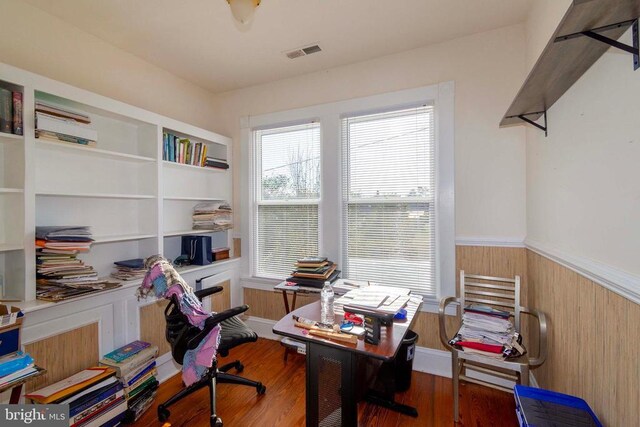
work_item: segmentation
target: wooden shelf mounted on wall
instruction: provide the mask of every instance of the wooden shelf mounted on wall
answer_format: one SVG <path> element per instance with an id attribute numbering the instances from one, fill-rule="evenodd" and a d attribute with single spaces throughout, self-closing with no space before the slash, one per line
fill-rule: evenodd
<path id="1" fill-rule="evenodd" d="M 637 24 L 640 13 L 640 3 L 636 0 L 574 0 L 504 116 L 500 123 L 500 127 L 530 123 L 547 133 L 546 112 L 611 46 L 633 53 L 633 66 L 636 70 L 640 65 L 638 57 L 638 37 Z M 624 45 L 616 40 L 633 25 L 633 46 Z M 543 125 L 536 122 L 543 116 Z"/>

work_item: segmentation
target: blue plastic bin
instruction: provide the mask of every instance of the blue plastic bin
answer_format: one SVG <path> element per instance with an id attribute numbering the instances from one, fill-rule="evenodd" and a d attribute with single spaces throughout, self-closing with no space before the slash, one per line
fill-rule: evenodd
<path id="1" fill-rule="evenodd" d="M 603 427 L 587 403 L 582 399 L 572 396 L 547 390 L 524 386 L 517 384 L 514 388 L 517 415 L 521 427 L 553 427 L 558 426 Z"/>

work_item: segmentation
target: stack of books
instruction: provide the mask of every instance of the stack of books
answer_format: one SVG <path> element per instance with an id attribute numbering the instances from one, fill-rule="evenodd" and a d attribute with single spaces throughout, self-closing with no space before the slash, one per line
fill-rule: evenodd
<path id="1" fill-rule="evenodd" d="M 517 356 L 524 353 L 524 349 L 519 344 L 522 338 L 515 330 L 510 318 L 511 314 L 507 311 L 503 311 L 484 305 L 469 305 L 463 309 L 462 324 L 456 336 L 449 342 L 465 351 L 499 359 L 505 357 Z"/>
<path id="2" fill-rule="evenodd" d="M 231 229 L 233 225 L 232 220 L 232 209 L 230 204 L 225 201 L 220 202 L 203 202 L 196 205 L 193 211 L 193 230 L 200 230 L 221 231 Z"/>
<path id="3" fill-rule="evenodd" d="M 99 279 L 95 269 L 76 257 L 82 252 L 88 252 L 93 241 L 90 228 L 85 226 L 59 226 L 43 227 L 37 226 L 36 231 L 36 258 L 37 286 L 36 295 L 38 299 L 49 301 L 59 301 L 93 292 L 111 289 L 120 286 L 117 282 Z"/>
<path id="4" fill-rule="evenodd" d="M 204 164 L 205 167 L 207 167 L 219 169 L 229 169 L 229 165 L 227 161 L 228 160 L 212 157 L 206 157 Z"/>
<path id="5" fill-rule="evenodd" d="M 181 138 L 168 132 L 163 132 L 163 160 L 171 162 L 203 167 L 206 162 L 207 145 L 201 142 L 193 142 L 187 138 Z"/>
<path id="6" fill-rule="evenodd" d="M 339 278 L 340 270 L 337 270 L 337 265 L 325 257 L 306 257 L 297 260 L 295 264 L 295 270 L 292 272 L 291 277 L 287 278 L 287 282 L 292 282 L 300 285 L 321 288 L 325 281 L 334 282 Z"/>
<path id="7" fill-rule="evenodd" d="M 18 352 L 9 354 L 0 358 L 0 389 L 4 389 L 9 387 L 13 384 L 17 384 L 32 376 L 39 375 L 41 369 L 35 366 L 33 359 L 29 354 L 20 351 Z"/>
<path id="8" fill-rule="evenodd" d="M 40 404 L 69 404 L 69 425 L 73 427 L 111 427 L 120 425 L 123 421 L 126 414 L 127 406 L 122 386 L 115 376 L 115 370 L 105 367 L 94 367 L 82 371 L 63 380 L 28 394 L 24 397 Z"/>
<path id="9" fill-rule="evenodd" d="M 36 138 L 40 138 L 58 142 L 67 142 L 90 146 L 95 146 L 97 142 L 98 132 L 90 127 L 91 120 L 89 116 L 53 105 L 38 101 L 35 103 L 36 121 Z"/>
<path id="10" fill-rule="evenodd" d="M 88 252 L 93 241 L 89 227 L 84 226 L 60 227 L 54 226 L 52 227 L 36 227 L 36 253 L 37 277 L 61 284 L 91 281 L 97 280 L 97 273 L 92 266 L 85 265 L 76 255 L 80 252 Z"/>
<path id="11" fill-rule="evenodd" d="M 22 92 L 8 90 L 8 89 L 0 87 L 0 132 L 5 133 L 11 133 L 17 135 L 23 135 L 23 105 L 23 96 Z"/>
<path id="12" fill-rule="evenodd" d="M 142 415 L 152 404 L 157 393 L 158 383 L 157 378 L 156 359 L 158 352 L 158 348 L 142 341 L 135 341 L 104 356 L 100 364 L 114 369 L 123 389 L 128 408 L 126 416 L 126 422 L 133 422 L 139 419 Z"/>
<path id="13" fill-rule="evenodd" d="M 115 271 L 111 273 L 111 277 L 121 280 L 126 281 L 134 280 L 139 279 L 144 277 L 147 271 L 144 266 L 144 260 L 140 258 L 138 259 L 134 259 L 119 261 L 114 262 L 115 267 Z"/>

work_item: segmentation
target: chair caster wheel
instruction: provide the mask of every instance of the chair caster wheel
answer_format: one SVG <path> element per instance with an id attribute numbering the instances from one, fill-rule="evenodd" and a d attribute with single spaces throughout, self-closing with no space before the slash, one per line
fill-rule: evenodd
<path id="1" fill-rule="evenodd" d="M 261 395 L 265 394 L 266 390 L 266 386 L 259 382 L 256 388 L 258 394 Z"/>
<path id="2" fill-rule="evenodd" d="M 242 363 L 238 362 L 235 367 L 236 371 L 236 372 L 241 373 L 244 369 L 244 365 Z"/>
<path id="3" fill-rule="evenodd" d="M 164 405 L 159 405 L 157 409 L 158 418 L 160 422 L 165 422 L 170 416 L 170 411 L 163 406 Z"/>
<path id="4" fill-rule="evenodd" d="M 215 416 L 210 418 L 210 426 L 213 427 L 223 427 L 223 423 L 220 417 Z"/>

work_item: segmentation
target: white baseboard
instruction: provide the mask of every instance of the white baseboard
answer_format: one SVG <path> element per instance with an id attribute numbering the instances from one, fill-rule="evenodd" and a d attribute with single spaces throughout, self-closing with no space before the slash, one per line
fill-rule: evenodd
<path id="1" fill-rule="evenodd" d="M 277 335 L 272 332 L 273 327 L 277 322 L 273 320 L 267 319 L 251 316 L 247 317 L 244 321 L 250 329 L 256 332 L 259 337 L 267 339 L 280 341 L 282 336 Z"/>
<path id="2" fill-rule="evenodd" d="M 452 374 L 451 369 L 451 357 L 450 352 L 446 351 L 416 346 L 415 355 L 413 365 L 413 370 L 439 376 L 450 378 Z"/>
<path id="3" fill-rule="evenodd" d="M 160 383 L 164 382 L 179 372 L 180 372 L 181 368 L 179 364 L 175 363 L 170 352 L 160 355 L 156 360 L 157 374 L 157 379 Z"/>

